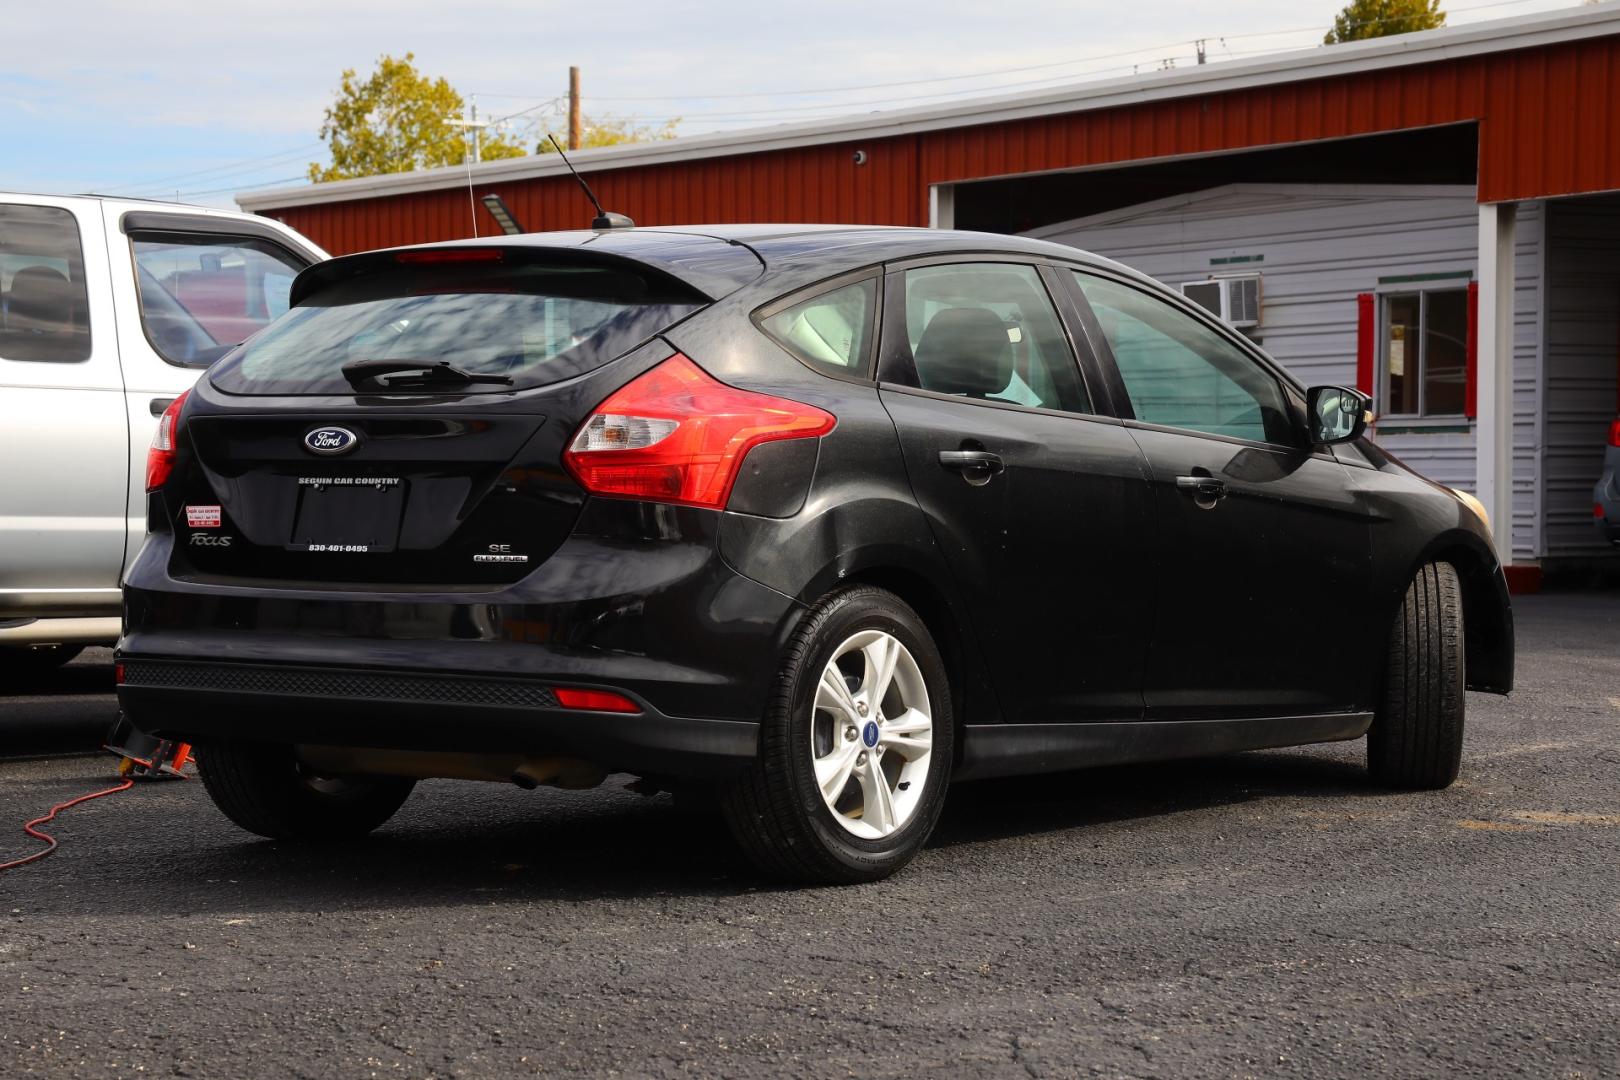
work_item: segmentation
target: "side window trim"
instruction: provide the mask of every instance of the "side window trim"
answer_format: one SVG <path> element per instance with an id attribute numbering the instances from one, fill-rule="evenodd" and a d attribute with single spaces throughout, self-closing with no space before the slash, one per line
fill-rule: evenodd
<path id="1" fill-rule="evenodd" d="M 877 360 L 876 379 L 880 386 L 885 384 L 902 389 L 915 388 L 915 377 L 909 380 L 904 377 L 911 364 L 910 349 L 905 318 L 906 305 L 904 268 L 887 268 L 883 280 L 884 303 L 877 346 Z"/>
<path id="2" fill-rule="evenodd" d="M 877 381 L 880 386 L 940 399 L 1029 411 L 1048 415 L 1094 419 L 1114 419 L 1109 406 L 1112 394 L 1098 395 L 1097 379 L 1087 361 L 1092 355 L 1089 341 L 1083 341 L 1075 334 L 1068 302 L 1068 288 L 1061 282 L 1053 283 L 1053 266 L 1040 258 L 1006 253 L 961 252 L 896 260 L 885 266 L 883 289 L 885 300 L 879 320 L 880 332 L 877 345 Z M 1034 271 L 1058 324 L 1068 351 L 1068 364 L 1078 380 L 1088 408 L 1078 411 L 1001 401 L 986 401 L 923 390 L 916 375 L 908 328 L 905 278 L 908 271 L 945 266 L 968 266 L 985 263 L 998 263 L 1024 267 Z"/>
<path id="3" fill-rule="evenodd" d="M 759 306 L 750 313 L 750 322 L 765 336 L 797 361 L 816 373 L 842 381 L 871 386 L 876 380 L 875 369 L 880 348 L 881 332 L 884 325 L 885 295 L 883 266 L 872 266 L 845 273 L 802 287 Z M 874 282 L 873 311 L 865 345 L 866 355 L 858 370 L 848 373 L 839 372 L 802 356 L 788 344 L 764 329 L 764 321 L 783 311 L 866 280 Z"/>
<path id="4" fill-rule="evenodd" d="M 230 217 L 143 210 L 126 212 L 119 217 L 119 229 L 126 235 L 137 233 L 163 233 L 196 238 L 200 242 L 225 238 L 262 240 L 282 249 L 307 267 L 323 260 L 315 252 L 300 248 L 291 237 L 261 219 Z"/>
<path id="5" fill-rule="evenodd" d="M 1057 264 L 1058 275 L 1063 284 L 1063 290 L 1073 307 L 1095 358 L 1112 405 L 1112 414 L 1123 422 L 1135 423 L 1135 413 L 1110 344 L 1093 309 L 1076 279 L 1076 273 L 1091 271 L 1088 267 L 1072 264 Z M 1110 280 L 1121 280 L 1111 275 L 1104 275 Z"/>
<path id="6" fill-rule="evenodd" d="M 1110 390 L 1121 405 L 1118 415 L 1129 426 L 1143 427 L 1229 443 L 1298 452 L 1308 452 L 1296 404 L 1304 397 L 1299 383 L 1255 347 L 1200 307 L 1175 294 L 1162 295 L 1143 288 L 1139 282 L 1101 267 L 1075 264 L 1067 266 L 1067 283 L 1088 333 L 1097 344 L 1099 356 L 1106 357 Z M 1296 438 L 1294 445 L 1256 440 L 1137 419 L 1111 346 L 1089 301 L 1076 278 L 1080 273 L 1105 280 L 1155 299 L 1211 329 L 1269 376 L 1277 380 L 1280 393 L 1289 411 L 1289 421 Z"/>
<path id="7" fill-rule="evenodd" d="M 1109 369 L 1102 363 L 1098 343 L 1101 339 L 1095 328 L 1088 324 L 1089 308 L 1082 308 L 1075 295 L 1078 291 L 1073 282 L 1073 274 L 1065 274 L 1062 264 L 1044 262 L 1037 265 L 1043 283 L 1058 312 L 1060 322 L 1069 341 L 1071 352 L 1094 415 L 1123 419 L 1128 418 L 1119 411 L 1121 401 L 1129 409 L 1128 399 L 1115 390 L 1109 377 Z"/>

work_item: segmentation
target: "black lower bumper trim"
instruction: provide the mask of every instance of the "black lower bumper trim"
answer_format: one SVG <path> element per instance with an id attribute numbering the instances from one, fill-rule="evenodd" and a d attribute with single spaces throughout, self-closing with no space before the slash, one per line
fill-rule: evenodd
<path id="1" fill-rule="evenodd" d="M 758 723 L 669 716 L 643 703 L 643 712 L 628 714 L 571 710 L 560 707 L 548 684 L 538 681 L 284 665 L 211 663 L 160 658 L 123 657 L 124 680 L 117 689 L 120 705 L 140 729 L 154 735 L 201 744 L 223 740 L 367 747 L 385 749 L 556 754 L 587 759 L 611 770 L 682 777 L 714 777 L 745 767 L 757 751 Z"/>
<path id="2" fill-rule="evenodd" d="M 125 686 L 289 695 L 341 700 L 386 700 L 404 702 L 498 706 L 539 709 L 558 709 L 558 701 L 550 687 L 533 681 L 409 673 L 383 673 L 363 670 L 321 669 L 241 664 L 216 664 L 131 658 L 123 661 Z"/>

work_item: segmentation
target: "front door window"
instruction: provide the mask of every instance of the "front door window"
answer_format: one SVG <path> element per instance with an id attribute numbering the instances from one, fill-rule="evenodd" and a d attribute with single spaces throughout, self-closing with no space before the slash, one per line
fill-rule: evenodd
<path id="1" fill-rule="evenodd" d="M 1075 277 L 1106 337 L 1136 418 L 1142 422 L 1271 444 L 1295 445 L 1298 440 L 1280 381 L 1234 343 L 1195 317 L 1138 289 L 1102 277 L 1076 272 Z"/>

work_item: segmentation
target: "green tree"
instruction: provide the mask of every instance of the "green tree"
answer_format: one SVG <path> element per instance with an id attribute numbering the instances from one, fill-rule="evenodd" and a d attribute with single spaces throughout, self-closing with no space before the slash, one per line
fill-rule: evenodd
<path id="1" fill-rule="evenodd" d="M 406 171 L 463 163 L 467 153 L 466 130 L 449 122 L 463 114 L 465 99 L 443 78 L 432 79 L 415 68 L 413 52 L 400 59 L 385 55 L 379 57 L 375 72 L 361 81 L 353 69 L 345 70 L 333 104 L 326 109 L 319 137 L 328 144 L 331 164 L 312 163 L 307 171 L 312 182 L 319 182 Z M 498 134 L 482 138 L 480 158 L 486 160 L 524 156 L 524 147 Z"/>
<path id="2" fill-rule="evenodd" d="M 1324 36 L 1324 44 L 1333 44 L 1438 28 L 1445 24 L 1446 16 L 1440 9 L 1440 0 L 1353 0 L 1335 17 L 1332 29 Z"/>
<path id="3" fill-rule="evenodd" d="M 671 139 L 676 137 L 679 119 L 668 120 L 661 125 L 637 125 L 628 120 L 609 120 L 593 121 L 587 118 L 581 121 L 581 149 Z M 555 152 L 555 148 L 548 137 L 541 137 L 536 150 L 537 154 Z M 560 130 L 557 135 L 562 138 Z"/>

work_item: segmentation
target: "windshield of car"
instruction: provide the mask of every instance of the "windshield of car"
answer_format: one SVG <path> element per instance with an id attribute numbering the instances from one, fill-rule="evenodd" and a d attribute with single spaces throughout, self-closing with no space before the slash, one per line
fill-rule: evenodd
<path id="1" fill-rule="evenodd" d="M 353 392 L 343 368 L 358 361 L 408 361 L 421 368 L 444 364 L 474 376 L 504 376 L 512 382 L 478 381 L 457 387 L 458 392 L 497 392 L 555 382 L 588 371 L 624 353 L 702 306 L 692 293 L 667 288 L 619 267 L 532 264 L 519 266 L 390 268 L 339 282 L 304 300 L 212 370 L 210 380 L 225 392 L 251 394 L 339 394 Z M 411 387 L 424 392 L 444 392 L 442 380 Z"/>

